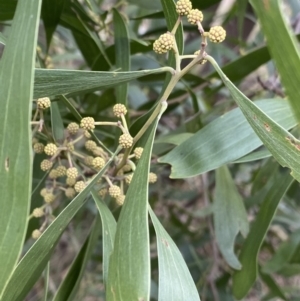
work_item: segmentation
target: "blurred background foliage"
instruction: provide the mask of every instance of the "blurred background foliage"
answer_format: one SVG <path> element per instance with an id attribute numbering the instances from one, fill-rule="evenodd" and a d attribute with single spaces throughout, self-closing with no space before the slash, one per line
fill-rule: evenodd
<path id="1" fill-rule="evenodd" d="M 150 186 L 149 202 L 162 223 L 179 248 L 189 268 L 202 300 L 228 301 L 235 300 L 235 296 L 244 295 L 244 300 L 299 300 L 300 292 L 300 195 L 299 184 L 292 181 L 286 170 L 279 166 L 254 133 L 210 64 L 206 63 L 196 67 L 180 81 L 168 100 L 169 106 L 158 125 L 153 152 L 151 168 L 158 176 L 157 184 Z M 155 54 L 152 50 L 153 41 L 168 30 L 161 1 L 52 0 L 43 0 L 39 30 L 36 68 L 105 71 L 134 71 L 159 68 L 167 65 L 166 57 Z M 260 100 L 260 107 L 275 120 L 299 138 L 299 129 L 291 111 L 285 104 L 285 92 L 266 43 L 264 34 L 248 0 L 193 0 L 193 7 L 202 10 L 204 15 L 203 27 L 206 31 L 213 25 L 222 25 L 227 31 L 226 41 L 220 45 L 209 44 L 207 51 L 215 59 L 232 82 L 253 101 Z M 71 95 L 69 100 L 82 116 L 91 116 L 96 120 L 112 121 L 111 109 L 122 93 L 128 93 L 129 122 L 132 134 L 136 133 L 143 121 L 142 116 L 150 110 L 160 94 L 166 74 L 153 74 L 131 81 L 129 85 L 106 88 L 100 91 Z M 54 295 L 89 233 L 90 221 L 98 213 L 94 203 L 90 199 L 72 221 L 62 236 L 51 259 L 48 298 Z M 185 179 L 170 179 L 171 165 L 159 163 L 158 159 L 188 139 L 192 139 L 205 152 L 190 159 L 193 164 L 202 159 L 201 168 Z M 75 300 L 93 301 L 105 299 L 102 275 L 102 240 L 99 238 L 88 262 Z M 0 0 L 0 54 L 9 32 L 17 1 Z M 300 4 L 298 0 L 280 1 L 283 18 L 290 24 L 295 36 L 300 34 Z M 200 38 L 197 27 L 184 22 L 184 54 L 192 54 L 199 49 Z M 153 300 L 157 300 L 158 262 L 154 228 L 150 225 L 152 280 L 151 294 Z M 95 132 L 104 144 L 112 148 L 116 145 L 117 129 L 104 127 Z M 27 297 L 27 301 L 42 300 L 45 279 L 41 277 Z M 63 102 L 54 98 L 65 126 L 76 119 Z M 39 166 L 42 159 L 40 155 L 34 157 L 33 188 L 39 183 L 43 176 Z M 38 189 L 32 198 L 32 209 L 43 202 Z M 240 291 L 244 277 L 254 279 Z M 38 224 L 36 220 L 29 224 L 28 235 Z M 26 242 L 23 253 L 28 250 L 33 241 L 29 238 Z M 59 212 L 67 205 L 63 200 L 55 211 Z M 49 112 L 45 117 L 46 125 L 50 125 L 51 117 Z M 124 40 L 124 29 L 129 38 L 129 44 Z M 243 269 L 236 273 L 234 268 L 240 268 L 242 263 Z M 277 48 L 283 47 L 278 39 Z M 131 56 L 129 61 L 121 57 Z"/>

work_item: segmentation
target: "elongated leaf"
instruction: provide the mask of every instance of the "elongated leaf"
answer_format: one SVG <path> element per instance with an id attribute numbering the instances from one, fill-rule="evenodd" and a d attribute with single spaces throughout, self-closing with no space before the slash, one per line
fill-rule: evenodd
<path id="1" fill-rule="evenodd" d="M 177 145 L 179 145 L 194 135 L 191 133 L 180 133 L 178 134 L 168 135 L 161 137 L 156 140 L 155 139 L 155 143 L 167 143 Z"/>
<path id="2" fill-rule="evenodd" d="M 280 165 L 291 169 L 291 175 L 298 181 L 300 181 L 300 141 L 298 140 L 292 135 L 262 111 L 242 93 L 231 83 L 213 58 L 209 56 L 206 57 L 212 64 L 219 74 L 227 88 L 228 88 L 232 96 L 239 106 L 244 115 L 253 129 Z"/>
<path id="3" fill-rule="evenodd" d="M 227 166 L 223 166 L 216 170 L 216 186 L 214 202 L 214 222 L 216 239 L 221 252 L 228 264 L 235 269 L 241 269 L 241 265 L 234 252 L 235 238 L 240 231 L 244 237 L 249 233 L 249 225 L 245 208 L 241 197 L 238 192 L 229 172 Z"/>
<path id="4" fill-rule="evenodd" d="M 61 143 L 63 142 L 64 138 L 64 126 L 62 118 L 60 112 L 59 108 L 59 104 L 56 102 L 52 102 L 50 109 L 51 109 L 51 117 L 52 133 L 54 138 L 56 142 Z"/>
<path id="5" fill-rule="evenodd" d="M 169 72 L 172 70 L 168 67 L 164 67 L 158 69 L 128 72 L 106 72 L 65 70 L 35 69 L 35 75 L 34 98 L 46 97 L 60 95 L 84 93 L 110 87 L 150 74 Z"/>
<path id="6" fill-rule="evenodd" d="M 233 293 L 236 298 L 240 300 L 245 296 L 257 278 L 257 257 L 264 238 L 270 225 L 280 201 L 292 183 L 294 179 L 287 173 L 284 175 L 279 176 L 272 186 L 270 188 L 257 216 L 243 245 L 239 257 L 239 259 L 242 265 L 242 269 L 240 271 L 236 271 L 233 276 Z"/>
<path id="7" fill-rule="evenodd" d="M 290 236 L 288 240 L 283 242 L 278 248 L 278 249 L 275 254 L 262 268 L 263 272 L 268 274 L 275 273 L 281 270 L 290 260 L 291 259 L 300 243 L 300 230 L 299 230 L 297 231 L 296 231 Z"/>
<path id="8" fill-rule="evenodd" d="M 5 36 L 0 32 L 0 44 L 6 45 L 4 44 L 6 44 L 6 40 L 7 40 Z"/>
<path id="9" fill-rule="evenodd" d="M 42 272 L 50 257 L 54 248 L 63 232 L 71 220 L 77 212 L 84 204 L 89 193 L 93 186 L 103 174 L 113 160 L 115 155 L 118 151 L 110 158 L 110 159 L 103 168 L 91 181 L 82 192 L 77 195 L 72 201 L 57 217 L 49 226 L 25 255 L 17 266 L 4 292 L 1 300 L 12 301 L 23 301 L 28 292 L 37 280 Z"/>
<path id="10" fill-rule="evenodd" d="M 53 34 L 56 28 L 59 23 L 60 19 L 66 0 L 43 0 L 42 11 L 41 15 L 42 15 L 43 20 L 46 34 L 47 46 L 48 50 L 50 45 Z"/>
<path id="11" fill-rule="evenodd" d="M 113 13 L 115 41 L 115 47 L 116 67 L 122 71 L 122 72 L 130 70 L 130 48 L 129 35 L 128 31 L 127 26 L 122 16 L 117 9 L 113 9 Z M 116 102 L 121 103 L 127 106 L 128 84 L 123 84 L 116 87 Z"/>
<path id="12" fill-rule="evenodd" d="M 103 201 L 99 199 L 98 195 L 93 191 L 92 190 L 92 195 L 98 209 L 101 218 L 102 226 L 102 230 L 103 258 L 103 278 L 106 286 L 108 275 L 109 259 L 112 252 L 113 251 L 115 235 L 117 226 L 117 224 L 114 217 L 109 209 Z"/>
<path id="13" fill-rule="evenodd" d="M 97 217 L 92 225 L 90 233 L 84 244 L 74 260 L 66 276 L 63 281 L 60 285 L 52 301 L 70 301 L 75 300 L 75 296 L 79 288 L 81 279 L 82 279 L 87 263 L 91 256 L 97 242 L 100 230 L 101 230 L 100 218 Z"/>
<path id="14" fill-rule="evenodd" d="M 300 92 L 299 87 L 300 77 L 299 68 L 300 62 L 300 50 L 296 39 L 291 29 L 288 25 L 281 6 L 283 4 L 277 0 L 267 1 L 263 6 L 260 0 L 250 0 L 251 3 L 259 19 L 264 34 L 266 35 L 268 47 L 270 51 L 271 55 L 274 60 L 279 73 L 281 81 L 284 87 L 290 103 L 294 111 L 297 120 L 300 121 Z M 278 41 L 280 41 L 280 47 L 278 47 Z"/>
<path id="15" fill-rule="evenodd" d="M 153 141 L 158 120 L 158 118 L 152 128 L 141 158 L 138 164 L 127 192 L 125 200 L 118 222 L 114 245 L 114 249 L 110 259 L 108 275 L 108 280 L 106 292 L 107 301 L 149 300 L 150 294 L 150 260 L 148 218 L 148 178 Z"/>
<path id="16" fill-rule="evenodd" d="M 44 274 L 44 294 L 43 301 L 47 301 L 48 299 L 48 293 L 49 283 L 50 267 L 50 262 L 48 262 L 45 269 Z"/>
<path id="17" fill-rule="evenodd" d="M 257 136 L 245 118 L 239 108 L 237 108 L 227 113 L 210 123 L 190 138 L 185 141 L 166 155 L 160 158 L 159 162 L 171 164 L 172 168 L 171 178 L 184 178 L 189 177 L 215 169 L 225 164 L 227 164 L 244 156 L 262 145 L 261 141 Z M 274 120 L 288 130 L 297 124 L 289 105 L 285 101 L 278 99 L 261 100 L 254 103 Z"/>
<path id="18" fill-rule="evenodd" d="M 149 211 L 155 230 L 157 238 L 157 242 L 159 266 L 159 301 L 177 301 L 186 300 L 188 295 L 188 301 L 200 301 L 200 298 L 193 280 L 186 264 L 181 254 L 176 245 L 161 224 L 149 205 Z"/>
<path id="19" fill-rule="evenodd" d="M 0 62 L 0 102 L 1 106 L 0 115 L 0 160 L 1 164 L 0 173 L 0 189 L 1 193 L 0 206 L 0 264 L 1 268 L 0 279 L 0 295 L 7 282 L 20 255 L 25 236 L 30 203 L 32 175 L 31 133 L 30 124 L 32 108 L 33 81 L 36 43 L 41 1 L 37 0 L 25 0 L 19 2 L 12 25 L 11 31 Z"/>
<path id="20" fill-rule="evenodd" d="M 243 163 L 250 162 L 267 158 L 272 156 L 270 152 L 265 148 L 262 149 L 257 151 L 255 151 L 250 153 L 234 161 L 234 163 Z"/>

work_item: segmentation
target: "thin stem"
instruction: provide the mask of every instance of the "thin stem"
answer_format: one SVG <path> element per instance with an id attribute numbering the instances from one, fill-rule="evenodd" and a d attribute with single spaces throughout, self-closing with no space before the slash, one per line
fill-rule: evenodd
<path id="1" fill-rule="evenodd" d="M 178 16 L 178 18 L 175 24 L 174 25 L 174 26 L 171 32 L 174 36 L 177 30 L 179 25 L 180 25 L 181 21 L 181 16 Z"/>
<path id="2" fill-rule="evenodd" d="M 124 115 L 123 113 L 121 116 L 121 117 L 123 125 L 123 126 L 126 130 L 128 134 L 128 128 L 125 116 Z"/>
<path id="3" fill-rule="evenodd" d="M 84 137 L 84 134 L 81 135 L 74 140 L 73 140 L 68 143 L 75 144 L 76 143 Z"/>
<path id="4" fill-rule="evenodd" d="M 106 125 L 115 126 L 119 126 L 118 123 L 119 122 L 94 122 L 95 125 Z"/>
<path id="5" fill-rule="evenodd" d="M 197 57 L 197 55 L 181 55 L 180 58 L 183 59 L 193 59 Z"/>

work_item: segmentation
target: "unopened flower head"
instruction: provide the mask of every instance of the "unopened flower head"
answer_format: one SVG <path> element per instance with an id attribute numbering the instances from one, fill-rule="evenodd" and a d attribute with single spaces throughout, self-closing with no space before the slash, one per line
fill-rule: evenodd
<path id="1" fill-rule="evenodd" d="M 125 199 L 125 195 L 119 194 L 121 195 L 119 195 L 115 198 L 116 200 L 117 205 L 122 206 L 124 203 Z"/>
<path id="2" fill-rule="evenodd" d="M 114 104 L 113 111 L 114 115 L 119 118 L 123 115 L 126 115 L 127 111 L 126 107 L 124 106 L 126 105 L 120 104 L 116 104 L 115 106 Z"/>
<path id="3" fill-rule="evenodd" d="M 121 192 L 120 187 L 116 185 L 111 185 L 113 186 L 109 187 L 109 195 L 114 198 L 115 198 L 121 194 Z"/>
<path id="4" fill-rule="evenodd" d="M 37 240 L 42 234 L 42 232 L 40 230 L 36 229 L 32 232 L 32 234 L 31 235 L 33 239 Z"/>
<path id="5" fill-rule="evenodd" d="M 49 204 L 50 203 L 54 202 L 55 198 L 55 195 L 52 193 L 47 193 L 46 195 L 45 193 L 44 200 L 45 202 Z"/>
<path id="6" fill-rule="evenodd" d="M 209 38 L 211 42 L 215 43 L 219 43 L 225 40 L 226 36 L 226 31 L 222 28 L 224 27 L 219 26 L 215 26 L 211 28 L 209 32 Z"/>
<path id="7" fill-rule="evenodd" d="M 51 168 L 53 165 L 53 163 L 49 160 L 46 159 L 42 161 L 40 166 L 43 171 L 47 171 L 47 170 L 51 169 Z"/>
<path id="8" fill-rule="evenodd" d="M 51 179 L 55 179 L 59 177 L 59 174 L 56 169 L 52 169 L 49 174 L 49 178 Z"/>
<path id="9" fill-rule="evenodd" d="M 76 193 L 75 189 L 71 187 L 69 187 L 65 190 L 65 194 L 67 198 L 72 199 L 75 197 Z"/>
<path id="10" fill-rule="evenodd" d="M 98 191 L 98 195 L 101 197 L 104 197 L 107 193 L 108 192 L 107 188 L 103 188 Z"/>
<path id="11" fill-rule="evenodd" d="M 33 145 L 33 149 L 35 153 L 39 154 L 43 153 L 44 149 L 44 147 L 43 143 L 36 143 Z"/>
<path id="12" fill-rule="evenodd" d="M 57 174 L 58 172 L 58 177 L 62 177 L 66 175 L 66 171 L 67 171 L 66 167 L 62 165 L 60 165 L 56 168 Z"/>
<path id="13" fill-rule="evenodd" d="M 171 33 L 167 32 L 169 33 L 162 34 L 159 38 L 153 45 L 153 50 L 158 53 L 160 54 L 165 53 L 172 49 L 174 46 L 174 37 Z"/>
<path id="14" fill-rule="evenodd" d="M 95 123 L 94 118 L 90 117 L 84 117 L 86 118 L 82 118 L 80 123 L 80 127 L 86 130 L 93 130 L 95 128 L 95 124 L 93 123 Z"/>
<path id="15" fill-rule="evenodd" d="M 68 168 L 66 174 L 68 178 L 76 179 L 78 175 L 78 171 L 77 168 L 73 167 L 69 167 L 71 168 Z"/>
<path id="16" fill-rule="evenodd" d="M 88 166 L 92 166 L 93 165 L 93 161 L 94 157 L 90 156 L 86 156 L 84 159 L 84 163 Z"/>
<path id="17" fill-rule="evenodd" d="M 97 145 L 95 141 L 91 140 L 87 140 L 85 143 L 85 147 L 87 150 L 92 151 L 96 149 L 97 147 Z"/>
<path id="18" fill-rule="evenodd" d="M 86 186 L 85 182 L 83 181 L 79 181 L 75 183 L 74 188 L 77 193 L 80 193 Z"/>
<path id="19" fill-rule="evenodd" d="M 142 155 L 143 151 L 143 148 L 141 147 L 136 147 L 134 150 L 134 154 L 136 159 L 140 159 Z"/>
<path id="20" fill-rule="evenodd" d="M 43 216 L 44 214 L 44 212 L 43 208 L 35 208 L 32 213 L 32 216 L 38 218 Z"/>
<path id="21" fill-rule="evenodd" d="M 76 178 L 71 178 L 67 177 L 66 182 L 67 185 L 70 186 L 74 186 L 76 182 Z"/>
<path id="22" fill-rule="evenodd" d="M 75 135 L 77 133 L 79 129 L 79 125 L 77 123 L 73 122 L 69 124 L 68 124 L 67 128 L 68 132 L 72 135 Z"/>
<path id="23" fill-rule="evenodd" d="M 37 101 L 37 107 L 42 110 L 49 108 L 51 106 L 51 102 L 49 98 L 47 97 L 43 97 L 45 98 L 39 98 Z"/>
<path id="24" fill-rule="evenodd" d="M 176 6 L 176 10 L 178 14 L 182 16 L 187 15 L 188 15 L 191 9 L 192 9 L 192 5 L 191 1 L 187 0 L 179 0 L 178 2 L 177 0 Z"/>
<path id="25" fill-rule="evenodd" d="M 56 154 L 57 150 L 57 146 L 53 143 L 49 143 L 45 146 L 44 150 L 45 154 L 49 156 L 52 156 Z"/>
<path id="26" fill-rule="evenodd" d="M 196 9 L 192 9 L 187 16 L 188 22 L 194 25 L 197 25 L 198 22 L 202 22 L 203 18 L 203 14 L 200 10 Z"/>
<path id="27" fill-rule="evenodd" d="M 130 174 L 125 177 L 125 182 L 128 184 L 130 184 L 133 177 L 133 174 Z"/>
<path id="28" fill-rule="evenodd" d="M 99 157 L 95 157 L 93 160 L 92 166 L 97 170 L 101 170 L 103 168 L 105 164 L 105 160 L 103 158 Z"/>
<path id="29" fill-rule="evenodd" d="M 124 134 L 119 137 L 119 142 L 120 146 L 122 146 L 124 148 L 129 148 L 131 147 L 133 143 L 133 139 L 131 135 L 129 134 Z"/>
<path id="30" fill-rule="evenodd" d="M 149 174 L 149 181 L 148 179 L 149 183 L 155 183 L 157 180 L 157 175 L 155 173 L 151 172 Z"/>

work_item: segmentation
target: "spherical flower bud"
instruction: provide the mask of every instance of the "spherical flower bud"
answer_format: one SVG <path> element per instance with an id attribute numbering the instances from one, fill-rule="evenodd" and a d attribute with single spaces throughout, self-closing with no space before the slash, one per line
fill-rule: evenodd
<path id="1" fill-rule="evenodd" d="M 40 192 L 40 194 L 43 198 L 48 192 L 47 188 L 43 188 Z"/>
<path id="2" fill-rule="evenodd" d="M 84 159 L 84 163 L 88 166 L 92 166 L 93 165 L 93 161 L 94 157 L 90 156 L 86 156 Z"/>
<path id="3" fill-rule="evenodd" d="M 87 140 L 85 143 L 85 148 L 90 151 L 92 151 L 96 149 L 97 147 L 96 141 L 95 143 L 93 140 Z"/>
<path id="4" fill-rule="evenodd" d="M 120 115 L 126 115 L 127 111 L 126 107 L 124 106 L 126 105 L 120 104 L 116 104 L 115 106 L 114 104 L 113 111 L 114 115 L 119 118 L 122 116 Z"/>
<path id="5" fill-rule="evenodd" d="M 87 131 L 84 131 L 84 136 L 88 139 L 92 138 L 91 137 L 91 133 L 90 135 L 89 131 L 85 130 Z"/>
<path id="6" fill-rule="evenodd" d="M 66 175 L 66 171 L 67 171 L 66 167 L 62 165 L 59 165 L 56 169 L 58 176 L 58 177 L 62 177 Z"/>
<path id="7" fill-rule="evenodd" d="M 72 199 L 75 197 L 76 193 L 75 189 L 71 187 L 69 187 L 65 190 L 65 194 L 67 198 Z"/>
<path id="8" fill-rule="evenodd" d="M 125 182 L 128 184 L 130 184 L 133 176 L 133 174 L 130 174 L 125 177 Z"/>
<path id="9" fill-rule="evenodd" d="M 191 1 L 187 0 L 179 0 L 178 2 L 177 0 L 176 6 L 176 10 L 178 14 L 182 16 L 187 15 L 188 15 L 191 9 L 192 9 L 192 5 Z"/>
<path id="10" fill-rule="evenodd" d="M 49 178 L 51 179 L 55 179 L 58 178 L 59 175 L 56 169 L 52 169 L 49 174 Z"/>
<path id="11" fill-rule="evenodd" d="M 155 173 L 151 172 L 149 174 L 149 180 L 148 178 L 149 183 L 155 183 L 157 180 L 157 175 Z"/>
<path id="12" fill-rule="evenodd" d="M 109 195 L 114 198 L 115 198 L 121 194 L 121 192 L 120 187 L 119 187 L 116 185 L 111 185 L 113 186 L 109 187 Z"/>
<path id="13" fill-rule="evenodd" d="M 78 171 L 77 168 L 73 167 L 69 167 L 71 168 L 68 168 L 66 174 L 68 178 L 76 179 L 78 175 Z"/>
<path id="14" fill-rule="evenodd" d="M 107 188 L 102 188 L 104 189 L 100 189 L 98 192 L 98 194 L 100 197 L 104 197 L 107 193 L 108 192 Z"/>
<path id="15" fill-rule="evenodd" d="M 122 206 L 124 203 L 125 199 L 125 195 L 120 195 L 116 197 L 116 201 L 117 205 Z"/>
<path id="16" fill-rule="evenodd" d="M 77 133 L 79 129 L 79 125 L 77 123 L 73 122 L 69 124 L 68 124 L 67 128 L 68 132 L 72 135 L 75 135 Z"/>
<path id="17" fill-rule="evenodd" d="M 126 164 L 122 167 L 122 171 L 124 172 L 128 172 L 132 170 L 132 166 L 130 164 Z"/>
<path id="18" fill-rule="evenodd" d="M 45 202 L 49 204 L 50 203 L 52 203 L 55 199 L 55 195 L 54 195 L 51 193 L 47 193 L 46 195 L 45 193 L 44 200 Z"/>
<path id="19" fill-rule="evenodd" d="M 200 10 L 196 9 L 192 9 L 187 16 L 188 22 L 194 25 L 197 25 L 198 22 L 202 22 L 203 18 L 203 14 Z"/>
<path id="20" fill-rule="evenodd" d="M 43 208 L 35 208 L 32 213 L 32 216 L 38 218 L 43 216 L 44 214 L 44 212 Z"/>
<path id="21" fill-rule="evenodd" d="M 161 44 L 159 40 L 156 40 L 153 44 L 153 48 L 154 52 L 159 53 L 157 54 L 162 54 L 166 52 L 164 50 L 161 46 Z"/>
<path id="22" fill-rule="evenodd" d="M 209 32 L 209 38 L 211 42 L 215 43 L 219 43 L 225 40 L 226 35 L 226 31 L 220 26 L 215 26 L 211 28 Z"/>
<path id="23" fill-rule="evenodd" d="M 76 178 L 74 179 L 75 178 L 71 178 L 67 177 L 66 182 L 67 185 L 70 186 L 74 186 L 76 182 Z"/>
<path id="24" fill-rule="evenodd" d="M 140 159 L 142 155 L 143 151 L 143 148 L 141 147 L 136 147 L 134 150 L 134 154 L 136 159 Z"/>
<path id="25" fill-rule="evenodd" d="M 95 118 L 89 117 L 84 117 L 86 118 L 82 118 L 80 123 L 80 127 L 86 130 L 93 130 L 95 128 L 94 119 Z"/>
<path id="26" fill-rule="evenodd" d="M 103 149 L 101 147 L 97 146 L 93 151 L 93 155 L 97 156 L 101 156 L 105 153 Z"/>
<path id="27" fill-rule="evenodd" d="M 170 33 L 165 33 L 160 36 L 158 40 L 160 44 L 161 50 L 162 48 L 163 53 L 165 53 L 173 48 L 174 44 L 174 36 Z"/>
<path id="28" fill-rule="evenodd" d="M 43 97 L 45 98 L 39 98 L 37 101 L 37 107 L 42 110 L 49 108 L 51 106 L 51 102 L 49 98 L 47 97 Z"/>
<path id="29" fill-rule="evenodd" d="M 43 143 L 36 143 L 33 145 L 33 149 L 35 153 L 39 154 L 43 153 L 44 149 L 44 147 Z"/>
<path id="30" fill-rule="evenodd" d="M 47 170 L 51 169 L 51 168 L 53 165 L 53 163 L 49 160 L 46 159 L 42 161 L 40 166 L 43 171 L 47 171 Z"/>
<path id="31" fill-rule="evenodd" d="M 55 144 L 51 143 L 50 143 L 46 145 L 44 149 L 45 154 L 49 156 L 52 156 L 56 154 L 57 150 L 57 146 Z"/>
<path id="32" fill-rule="evenodd" d="M 32 232 L 32 234 L 31 235 L 33 239 L 37 240 L 42 234 L 42 232 L 40 230 L 36 229 Z"/>
<path id="33" fill-rule="evenodd" d="M 124 134 L 120 136 L 119 140 L 119 144 L 124 148 L 129 148 L 131 147 L 133 143 L 133 139 L 130 134 Z"/>
<path id="34" fill-rule="evenodd" d="M 77 193 L 80 193 L 86 186 L 85 182 L 83 181 L 79 181 L 75 183 L 74 188 Z"/>
<path id="35" fill-rule="evenodd" d="M 104 159 L 100 157 L 97 157 L 93 159 L 92 165 L 96 170 L 100 170 L 104 167 L 105 163 L 105 160 Z"/>

